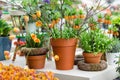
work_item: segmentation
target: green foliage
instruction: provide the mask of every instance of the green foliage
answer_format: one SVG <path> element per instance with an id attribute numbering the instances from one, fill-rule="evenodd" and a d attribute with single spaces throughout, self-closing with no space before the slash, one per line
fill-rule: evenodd
<path id="1" fill-rule="evenodd" d="M 111 48 L 110 43 L 111 45 L 112 39 L 110 39 L 105 35 L 101 32 L 102 31 L 98 29 L 96 30 L 91 30 L 87 32 L 83 32 L 80 36 L 79 38 L 80 42 L 80 46 L 84 51 L 85 52 L 90 52 L 97 53 L 102 52 L 103 53 L 107 51 L 107 50 Z"/>
<path id="2" fill-rule="evenodd" d="M 80 9 L 78 13 L 81 15 L 84 14 L 82 9 Z"/>
<path id="3" fill-rule="evenodd" d="M 95 23 L 96 24 L 97 23 L 93 17 L 89 19 L 89 23 Z"/>
<path id="4" fill-rule="evenodd" d="M 38 48 L 43 47 L 44 41 L 44 37 L 45 37 L 43 33 L 39 34 L 41 33 L 34 33 L 36 34 L 33 33 L 31 34 L 27 34 L 26 37 L 26 47 L 29 48 Z M 40 42 L 36 42 L 34 41 L 36 38 L 40 40 Z M 32 35 L 34 35 L 36 36 L 32 38 Z"/>
<path id="5" fill-rule="evenodd" d="M 117 27 L 113 25 L 113 26 L 108 27 L 108 30 L 112 30 L 113 32 L 117 32 L 118 30 L 118 28 Z"/>
<path id="6" fill-rule="evenodd" d="M 113 24 L 120 25 L 120 16 L 116 16 L 118 17 L 115 17 L 112 21 Z"/>
<path id="7" fill-rule="evenodd" d="M 22 3 L 23 8 L 29 17 L 29 22 L 35 22 L 34 18 L 33 20 L 32 18 L 32 14 L 34 14 L 38 9 L 39 11 L 39 3 L 38 5 L 39 1 L 40 0 L 23 0 Z"/>
<path id="8" fill-rule="evenodd" d="M 105 19 L 107 20 L 111 20 L 111 16 L 109 15 L 105 15 Z"/>
<path id="9" fill-rule="evenodd" d="M 98 14 L 98 18 L 103 18 L 103 15 L 102 14 Z"/>
<path id="10" fill-rule="evenodd" d="M 48 47 L 47 49 L 46 44 L 48 44 L 48 40 L 47 42 L 48 38 L 47 40 L 48 36 L 46 33 L 32 33 L 30 34 L 30 33 L 25 36 L 26 44 L 24 45 L 19 47 L 18 49 L 22 50 L 21 51 L 21 53 L 23 53 L 27 56 L 34 56 L 46 54 L 48 51 Z"/>
<path id="11" fill-rule="evenodd" d="M 51 22 L 58 20 L 56 19 L 64 18 L 65 15 L 71 16 L 76 14 L 77 13 L 76 9 L 71 7 L 71 3 L 73 3 L 69 0 L 51 0 L 50 4 L 46 4 L 41 6 L 41 12 L 45 14 L 42 14 L 41 19 L 42 17 L 42 23 L 44 20 L 45 24 L 43 24 L 45 29 L 47 30 L 52 37 L 53 38 L 67 38 L 65 39 L 76 37 L 76 35 L 77 31 L 71 27 L 74 27 L 70 25 L 68 25 L 68 24 L 66 21 L 67 24 L 62 23 L 64 24 L 59 23 L 61 24 L 56 24 L 55 23 L 54 28 L 48 28 L 48 24 L 52 24 L 53 26 L 53 23 Z M 61 2 L 62 1 L 64 2 L 61 4 L 57 2 Z M 63 19 L 62 22 L 64 22 Z"/>
<path id="12" fill-rule="evenodd" d="M 78 25 L 79 26 L 81 22 L 81 19 L 77 19 L 75 20 L 74 21 L 75 25 Z"/>
<path id="13" fill-rule="evenodd" d="M 116 57 L 118 57 L 118 61 L 115 63 L 118 65 L 116 69 L 116 72 L 118 72 L 120 76 L 120 55 L 118 56 Z"/>
<path id="14" fill-rule="evenodd" d="M 51 15 L 51 20 L 56 20 L 61 17 L 61 16 L 60 12 L 56 11 L 55 10 L 53 15 Z"/>
<path id="15" fill-rule="evenodd" d="M 106 52 L 110 53 L 115 53 L 120 52 L 120 40 L 116 38 L 115 39 L 114 37 L 113 42 L 111 45 L 112 48 Z"/>
<path id="16" fill-rule="evenodd" d="M 77 12 L 75 8 L 68 8 L 70 9 L 66 8 L 64 15 L 69 16 L 75 15 Z"/>
<path id="17" fill-rule="evenodd" d="M 9 35 L 9 33 L 12 28 L 11 27 L 5 20 L 1 19 L 0 20 L 0 36 L 4 37 Z"/>
<path id="18" fill-rule="evenodd" d="M 58 30 L 60 29 L 56 27 L 51 29 L 51 34 L 52 38 L 61 38 L 61 35 L 62 37 L 63 38 L 67 39 L 71 38 L 75 38 L 77 33 L 76 34 L 76 30 L 72 28 L 65 27 L 62 31 L 62 35 L 61 34 L 60 30 Z"/>

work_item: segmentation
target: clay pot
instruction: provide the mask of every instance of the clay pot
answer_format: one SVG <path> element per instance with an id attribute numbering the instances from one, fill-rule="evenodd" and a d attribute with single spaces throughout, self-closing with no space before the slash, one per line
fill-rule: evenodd
<path id="1" fill-rule="evenodd" d="M 102 54 L 102 53 L 97 54 L 89 53 L 83 53 L 83 58 L 84 56 L 85 63 L 100 63 L 101 58 Z"/>
<path id="2" fill-rule="evenodd" d="M 41 55 L 37 56 L 26 56 L 27 60 L 27 64 L 30 69 L 40 69 L 44 68 L 46 55 Z"/>
<path id="3" fill-rule="evenodd" d="M 50 40 L 51 42 L 52 47 L 55 58 L 57 55 L 57 59 L 55 59 L 56 67 L 56 69 L 61 70 L 68 70 L 73 69 L 75 54 L 76 47 L 77 41 L 77 39 L 76 38 L 73 38 L 69 39 L 52 39 Z"/>

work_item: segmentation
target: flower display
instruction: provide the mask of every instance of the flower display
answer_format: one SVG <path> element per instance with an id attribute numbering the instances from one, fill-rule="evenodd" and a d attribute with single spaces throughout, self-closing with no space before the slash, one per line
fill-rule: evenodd
<path id="1" fill-rule="evenodd" d="M 37 21 L 36 23 L 36 27 L 41 27 L 42 26 L 42 22 L 41 21 Z"/>
<path id="2" fill-rule="evenodd" d="M 45 72 L 41 72 L 37 73 L 34 69 L 22 68 L 18 66 L 14 66 L 13 64 L 8 65 L 10 66 L 4 65 L 1 63 L 0 64 L 0 80 L 60 80 L 56 77 L 55 77 L 53 72 L 49 71 Z"/>
<path id="3" fill-rule="evenodd" d="M 97 28 L 99 28 L 99 24 L 104 23 L 108 25 L 111 25 L 110 18 L 110 16 L 105 14 L 105 15 L 103 14 L 102 16 L 101 11 L 103 10 L 103 11 L 108 8 L 106 7 L 101 10 L 96 7 L 101 7 L 101 5 L 99 5 L 101 1 L 99 0 L 95 2 L 96 4 L 93 6 L 96 8 L 84 6 L 84 8 L 81 3 L 81 8 L 79 8 L 79 9 L 72 6 L 70 5 L 74 5 L 72 3 L 72 1 L 66 0 L 68 1 L 62 0 L 50 1 L 50 4 L 49 1 L 50 0 L 43 0 L 44 2 L 49 3 L 49 4 L 42 4 L 39 9 L 40 9 L 41 13 L 41 17 L 38 17 L 36 22 L 36 26 L 40 26 L 45 29 L 49 33 L 52 38 L 61 38 L 65 39 L 74 38 L 78 38 L 82 32 L 83 32 L 90 29 L 95 30 Z M 40 20 L 40 22 L 37 21 Z M 106 19 L 107 21 L 107 22 L 105 21 Z M 94 1 L 92 2 L 94 3 Z M 98 6 L 95 6 L 96 5 Z"/>
<path id="4" fill-rule="evenodd" d="M 26 47 L 31 48 L 38 48 L 43 47 L 43 42 L 44 38 L 43 34 L 36 33 L 33 33 L 26 35 Z"/>
<path id="5" fill-rule="evenodd" d="M 8 24 L 5 20 L 1 19 L 0 20 L 0 37 L 7 37 L 12 29 L 11 25 Z"/>
<path id="6" fill-rule="evenodd" d="M 36 15 L 39 19 L 41 16 L 41 12 L 40 11 L 36 11 Z"/>
<path id="7" fill-rule="evenodd" d="M 48 50 L 49 49 L 45 48 L 44 44 L 45 46 L 45 39 L 44 41 L 45 37 L 45 34 L 43 33 L 29 33 L 31 34 L 26 34 L 25 41 L 26 42 L 22 41 L 18 41 L 14 43 L 16 45 L 20 48 L 17 49 L 20 49 L 21 53 L 25 54 L 26 55 L 32 55 L 45 54 L 46 54 Z"/>
<path id="8" fill-rule="evenodd" d="M 4 51 L 5 59 L 8 60 L 10 59 L 10 52 L 8 51 Z"/>
<path id="9" fill-rule="evenodd" d="M 27 22 L 29 21 L 29 16 L 25 15 L 27 16 L 24 16 L 24 21 Z"/>
<path id="10" fill-rule="evenodd" d="M 20 32 L 20 29 L 18 27 L 14 27 L 13 32 L 18 33 Z"/>
<path id="11" fill-rule="evenodd" d="M 90 11 L 89 8 L 87 6 L 83 7 L 82 6 L 82 3 L 81 5 L 81 9 L 76 8 L 70 5 L 73 5 L 71 1 L 67 0 L 68 1 L 63 0 L 49 1 L 51 0 L 36 1 L 32 0 L 31 2 L 24 3 L 24 1 L 23 2 L 23 6 L 26 10 L 27 13 L 24 19 L 25 23 L 26 21 L 30 22 L 35 22 L 36 27 L 44 29 L 49 33 L 52 38 L 63 38 L 67 39 L 72 38 L 78 38 L 81 33 L 89 29 L 95 30 L 95 28 L 99 26 L 99 23 L 104 23 L 109 25 L 111 24 L 110 20 L 110 16 L 108 15 L 106 15 L 104 19 L 101 14 L 99 14 L 102 10 L 96 8 L 102 6 L 98 4 L 100 4 L 100 0 L 96 1 L 96 5 L 99 5 L 96 7 L 95 5 L 95 8 L 90 7 Z M 29 10 L 28 11 L 27 7 L 28 9 L 27 4 L 31 5 Z M 97 20 L 93 17 L 97 17 L 98 14 L 98 16 Z M 27 16 L 29 17 L 29 21 L 28 20 Z M 103 11 L 105 9 L 104 7 Z M 97 12 L 98 10 L 99 12 L 99 13 Z M 32 3 L 34 4 L 31 4 Z"/>
<path id="12" fill-rule="evenodd" d="M 27 2 L 23 0 L 22 3 L 23 9 L 25 10 L 26 14 L 23 18 L 25 23 L 31 23 L 35 22 L 36 23 L 36 27 L 41 27 L 42 25 L 42 23 L 39 19 L 41 16 L 42 15 L 39 7 L 40 7 L 39 4 L 40 2 L 37 0 L 32 0 Z M 50 0 L 48 0 L 48 1 L 49 1 Z M 43 2 L 44 2 L 44 1 L 43 0 Z M 29 6 L 29 7 L 28 8 L 28 6 Z"/>

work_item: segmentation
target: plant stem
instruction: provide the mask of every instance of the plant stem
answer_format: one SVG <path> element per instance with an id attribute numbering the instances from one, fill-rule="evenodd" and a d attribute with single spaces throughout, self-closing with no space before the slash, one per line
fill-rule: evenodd
<path id="1" fill-rule="evenodd" d="M 60 0 L 60 4 L 61 10 L 60 8 L 61 12 L 61 20 L 60 29 L 60 33 L 62 39 L 62 27 L 63 23 L 62 25 L 63 21 L 63 8 L 62 10 L 63 2 L 65 1 L 61 0 Z"/>

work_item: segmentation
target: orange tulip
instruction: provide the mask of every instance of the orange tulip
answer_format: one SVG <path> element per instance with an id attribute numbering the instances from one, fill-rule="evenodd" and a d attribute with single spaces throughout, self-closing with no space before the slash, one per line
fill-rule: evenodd
<path id="1" fill-rule="evenodd" d="M 29 16 L 25 15 L 24 17 L 24 21 L 27 22 L 29 21 Z"/>
<path id="2" fill-rule="evenodd" d="M 36 27 L 41 27 L 42 26 L 42 22 L 41 21 L 37 21 L 36 23 Z"/>
<path id="3" fill-rule="evenodd" d="M 39 19 L 41 16 L 41 12 L 40 11 L 36 11 L 36 15 Z"/>
<path id="4" fill-rule="evenodd" d="M 109 34 L 113 34 L 113 31 L 112 30 L 108 30 L 107 34 L 108 33 Z"/>
<path id="5" fill-rule="evenodd" d="M 55 26 L 52 24 L 47 25 L 50 27 L 48 28 L 53 28 Z"/>
<path id="6" fill-rule="evenodd" d="M 59 17 L 57 20 L 55 20 L 56 25 L 60 20 L 60 19 Z"/>
<path id="7" fill-rule="evenodd" d="M 5 56 L 6 61 L 7 60 L 11 59 L 10 58 L 9 54 L 8 56 Z"/>
<path id="8" fill-rule="evenodd" d="M 36 43 L 40 43 L 40 40 L 37 38 L 35 38 L 34 41 Z"/>
<path id="9" fill-rule="evenodd" d="M 55 61 L 59 61 L 59 56 L 57 55 L 54 56 Z"/>
<path id="10" fill-rule="evenodd" d="M 4 51 L 4 55 L 9 55 L 9 51 Z"/>
<path id="11" fill-rule="evenodd" d="M 36 37 L 36 35 L 32 33 L 31 36 L 32 39 L 35 39 Z"/>
<path id="12" fill-rule="evenodd" d="M 4 51 L 5 58 L 6 60 L 10 59 L 10 55 L 9 51 Z"/>
<path id="13" fill-rule="evenodd" d="M 32 14 L 32 17 L 35 21 L 37 17 L 35 14 Z"/>
<path id="14" fill-rule="evenodd" d="M 55 25 L 56 23 L 56 21 L 54 20 L 52 20 L 52 24 Z"/>
<path id="15" fill-rule="evenodd" d="M 80 29 L 80 26 L 75 25 L 73 28 L 77 30 Z"/>
<path id="16" fill-rule="evenodd" d="M 69 16 L 65 16 L 65 18 L 64 16 L 65 20 L 69 20 Z"/>
<path id="17" fill-rule="evenodd" d="M 15 33 L 19 33 L 20 31 L 20 29 L 16 27 L 15 26 L 13 30 Z"/>
<path id="18" fill-rule="evenodd" d="M 16 36 L 14 35 L 10 35 L 9 38 L 11 40 L 15 39 Z"/>

